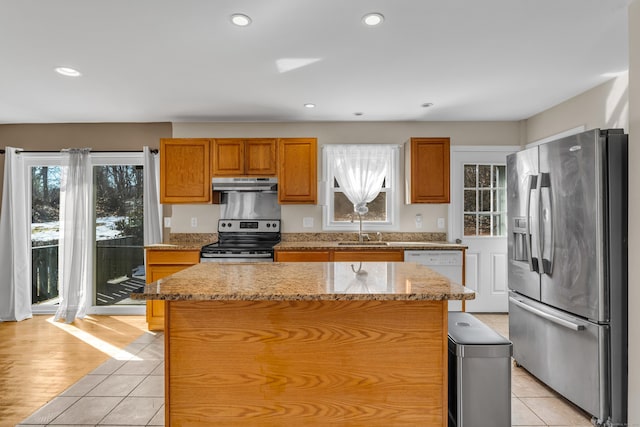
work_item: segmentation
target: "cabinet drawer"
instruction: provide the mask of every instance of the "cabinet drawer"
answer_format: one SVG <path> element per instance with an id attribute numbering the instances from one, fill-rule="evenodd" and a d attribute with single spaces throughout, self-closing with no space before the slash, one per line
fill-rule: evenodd
<path id="1" fill-rule="evenodd" d="M 326 262 L 330 261 L 330 251 L 275 251 L 275 262 Z"/>
<path id="2" fill-rule="evenodd" d="M 333 255 L 333 261 L 370 261 L 393 262 L 400 262 L 404 260 L 404 254 L 402 250 L 387 250 L 383 251 L 335 251 Z"/>
<path id="3" fill-rule="evenodd" d="M 199 263 L 200 254 L 198 250 L 147 250 L 147 265 L 160 264 L 169 264 L 173 265 L 178 264 L 195 264 Z"/>

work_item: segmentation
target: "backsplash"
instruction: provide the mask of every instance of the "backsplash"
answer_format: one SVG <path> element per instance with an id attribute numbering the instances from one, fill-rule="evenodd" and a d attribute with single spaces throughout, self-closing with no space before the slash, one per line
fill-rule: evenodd
<path id="1" fill-rule="evenodd" d="M 375 241 L 379 240 L 384 241 L 411 242 L 415 241 L 426 242 L 445 242 L 447 237 L 446 233 L 436 232 L 382 232 L 379 237 L 376 233 L 368 233 L 370 240 Z M 358 234 L 353 232 L 336 232 L 334 233 L 281 233 L 281 240 L 285 242 L 326 241 L 358 241 Z"/>
<path id="2" fill-rule="evenodd" d="M 374 233 L 368 233 L 372 241 L 417 242 L 446 242 L 447 237 L 446 233 L 434 232 L 382 232 L 379 236 Z M 329 233 L 325 232 L 323 233 L 281 233 L 281 240 L 284 242 L 303 242 L 320 241 L 324 242 L 339 241 L 357 241 L 357 233 L 351 232 L 339 232 Z M 217 233 L 170 233 L 168 243 L 178 245 L 202 245 L 217 241 L 218 237 Z"/>
<path id="3" fill-rule="evenodd" d="M 204 245 L 218 240 L 217 233 L 169 233 L 169 241 L 164 243 L 179 245 Z"/>

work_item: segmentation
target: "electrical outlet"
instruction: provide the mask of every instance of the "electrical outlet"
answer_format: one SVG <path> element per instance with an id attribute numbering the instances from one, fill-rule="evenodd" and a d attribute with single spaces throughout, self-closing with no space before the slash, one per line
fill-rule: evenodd
<path id="1" fill-rule="evenodd" d="M 306 228 L 312 228 L 314 225 L 314 218 L 312 217 L 304 217 L 303 220 L 303 227 Z"/>
<path id="2" fill-rule="evenodd" d="M 193 228 L 197 227 L 198 221 L 197 222 L 197 217 L 192 217 L 191 220 L 191 227 Z"/>
<path id="3" fill-rule="evenodd" d="M 167 228 L 171 228 L 171 217 L 164 217 L 164 227 Z"/>
<path id="4" fill-rule="evenodd" d="M 422 214 L 419 213 L 415 215 L 415 225 L 417 229 L 422 228 L 423 221 L 422 218 Z"/>
<path id="5" fill-rule="evenodd" d="M 440 229 L 444 229 L 445 227 L 445 218 L 438 218 L 437 221 L 437 228 Z"/>

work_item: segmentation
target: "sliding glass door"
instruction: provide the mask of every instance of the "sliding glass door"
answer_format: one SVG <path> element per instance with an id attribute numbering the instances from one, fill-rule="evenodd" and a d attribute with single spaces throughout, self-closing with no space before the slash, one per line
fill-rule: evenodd
<path id="1" fill-rule="evenodd" d="M 128 159 L 123 163 L 110 158 L 107 162 L 112 164 L 94 165 L 93 174 L 95 209 L 95 283 L 94 306 L 140 304 L 145 301 L 134 301 L 129 298 L 130 293 L 144 286 L 145 280 L 143 230 L 143 172 L 142 165 L 134 164 Z"/>
<path id="2" fill-rule="evenodd" d="M 40 165 L 35 165 L 30 168 L 31 188 L 31 220 L 32 304 L 52 305 L 58 303 L 58 268 L 59 216 L 60 186 L 61 168 L 52 161 L 46 160 Z"/>
<path id="3" fill-rule="evenodd" d="M 134 301 L 129 298 L 130 293 L 144 286 L 145 278 L 143 232 L 143 178 L 142 153 L 92 153 L 93 187 L 92 191 L 93 211 L 93 237 L 91 245 L 85 249 L 91 254 L 93 279 L 90 289 L 86 289 L 90 306 L 89 313 L 132 313 L 130 306 L 137 305 L 138 311 L 143 310 L 143 302 Z M 27 179 L 30 183 L 26 202 L 31 213 L 32 307 L 34 313 L 54 313 L 58 303 L 59 223 L 61 155 L 57 153 L 24 153 Z"/>

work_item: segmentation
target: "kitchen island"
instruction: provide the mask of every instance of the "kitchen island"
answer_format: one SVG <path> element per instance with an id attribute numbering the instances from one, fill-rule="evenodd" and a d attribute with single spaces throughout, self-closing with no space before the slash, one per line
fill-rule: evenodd
<path id="1" fill-rule="evenodd" d="M 167 426 L 290 426 L 312 425 L 371 426 L 447 426 L 447 301 L 473 299 L 474 293 L 423 266 L 411 263 L 357 262 L 353 263 L 202 263 L 146 286 L 143 292 L 131 296 L 136 299 L 165 300 L 165 421 Z"/>

